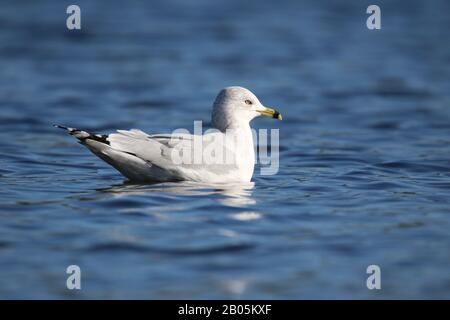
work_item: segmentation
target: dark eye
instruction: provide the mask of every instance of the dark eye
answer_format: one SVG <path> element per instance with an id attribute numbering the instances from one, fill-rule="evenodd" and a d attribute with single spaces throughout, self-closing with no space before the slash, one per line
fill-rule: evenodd
<path id="1" fill-rule="evenodd" d="M 248 100 L 245 100 L 245 103 L 248 105 L 252 105 L 252 101 Z"/>

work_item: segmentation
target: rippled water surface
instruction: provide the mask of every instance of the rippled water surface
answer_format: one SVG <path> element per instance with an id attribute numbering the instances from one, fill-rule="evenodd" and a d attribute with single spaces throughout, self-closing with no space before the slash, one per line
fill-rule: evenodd
<path id="1" fill-rule="evenodd" d="M 365 1 L 248 1 L 226 1 L 221 4 L 210 1 L 129 1 L 123 2 L 77 1 L 82 11 L 82 31 L 70 32 L 65 29 L 65 3 L 58 1 L 3 1 L 0 16 L 0 298 L 430 298 L 450 298 L 450 87 L 449 2 L 408 1 L 408 7 L 392 1 L 378 1 L 382 9 L 382 30 L 369 32 L 365 25 Z M 229 85 L 242 85 L 254 91 L 264 104 L 277 106 L 284 115 L 283 123 L 260 118 L 253 123 L 258 128 L 280 128 L 280 170 L 276 176 L 260 176 L 258 166 L 252 184 L 240 186 L 209 186 L 187 183 L 133 185 L 62 132 L 51 127 L 54 122 L 106 133 L 116 129 L 138 128 L 155 133 L 183 127 L 192 130 L 194 120 L 209 121 L 210 106 L 218 90 Z M 67 265 L 78 264 L 82 271 L 82 291 L 70 291 L 65 288 Z M 373 263 L 382 269 L 382 291 L 366 289 L 366 268 Z"/>

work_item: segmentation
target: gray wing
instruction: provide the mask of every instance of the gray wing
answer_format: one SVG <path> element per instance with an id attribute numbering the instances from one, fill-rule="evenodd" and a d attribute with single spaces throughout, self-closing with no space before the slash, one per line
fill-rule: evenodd
<path id="1" fill-rule="evenodd" d="M 239 177 L 235 164 L 228 165 L 218 164 L 195 163 L 193 150 L 195 137 L 200 137 L 204 149 L 211 147 L 215 141 L 214 137 L 219 137 L 223 134 L 218 132 L 200 136 L 196 136 L 186 133 L 162 134 L 150 135 L 140 130 L 135 129 L 129 130 L 119 130 L 115 133 L 108 135 L 93 134 L 79 129 L 57 126 L 68 131 L 69 134 L 75 137 L 92 152 L 100 158 L 115 168 L 130 180 L 139 181 L 173 181 L 177 180 L 210 181 L 222 181 L 226 176 L 233 179 Z M 232 153 L 232 150 L 226 151 Z"/>
<path id="2" fill-rule="evenodd" d="M 136 157 L 148 164 L 161 170 L 174 179 L 179 180 L 209 180 L 220 180 L 236 171 L 236 167 L 235 163 L 228 165 L 221 163 L 206 163 L 201 159 L 197 159 L 194 151 L 195 137 L 189 134 L 164 134 L 150 135 L 140 130 L 133 129 L 128 131 L 120 130 L 116 133 L 109 135 L 107 139 L 110 143 L 110 147 L 118 151 L 123 152 Z M 202 136 L 196 136 L 201 140 L 202 146 L 200 158 L 203 156 L 203 152 L 215 146 L 211 145 L 221 140 L 221 131 Z M 227 149 L 224 153 L 233 151 Z M 218 147 L 227 148 L 222 145 Z"/>

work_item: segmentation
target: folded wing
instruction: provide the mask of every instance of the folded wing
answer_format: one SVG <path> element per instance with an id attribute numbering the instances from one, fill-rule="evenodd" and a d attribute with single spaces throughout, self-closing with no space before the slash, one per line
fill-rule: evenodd
<path id="1" fill-rule="evenodd" d="M 227 149 L 221 132 L 216 132 L 201 136 L 195 136 L 188 134 L 164 134 L 150 135 L 140 130 L 135 129 L 129 130 L 119 130 L 115 133 L 107 135 L 99 135 L 76 129 L 57 126 L 66 130 L 96 155 L 115 168 L 130 180 L 137 181 L 177 181 L 182 180 L 218 182 L 234 180 L 239 181 L 240 177 L 235 163 L 225 164 L 221 161 L 204 161 L 203 152 L 210 152 L 215 153 L 222 152 L 233 152 L 231 147 Z"/>

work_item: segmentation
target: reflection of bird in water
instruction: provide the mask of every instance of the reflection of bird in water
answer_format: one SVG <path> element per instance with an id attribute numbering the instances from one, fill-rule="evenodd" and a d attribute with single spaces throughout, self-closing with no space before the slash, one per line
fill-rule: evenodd
<path id="1" fill-rule="evenodd" d="M 254 182 L 234 184 L 205 184 L 193 182 L 180 182 L 178 183 L 168 182 L 166 183 L 142 184 L 126 183 L 108 188 L 100 189 L 97 191 L 111 193 L 116 197 L 124 197 L 134 195 L 144 196 L 149 193 L 156 192 L 161 193 L 159 192 L 171 193 L 179 195 L 192 196 L 219 195 L 220 197 L 216 200 L 224 205 L 234 207 L 244 207 L 252 205 L 257 202 L 251 197 L 254 186 Z"/>
<path id="2" fill-rule="evenodd" d="M 247 182 L 251 181 L 255 163 L 253 136 L 250 126 L 250 121 L 259 116 L 265 116 L 282 120 L 279 111 L 263 106 L 255 95 L 247 89 L 240 87 L 228 87 L 221 91 L 214 102 L 212 114 L 212 125 L 215 131 L 204 135 L 192 135 L 187 133 L 161 134 L 151 135 L 135 129 L 129 131 L 120 130 L 116 133 L 105 135 L 92 134 L 86 131 L 60 126 L 56 126 L 65 129 L 96 155 L 115 168 L 131 181 L 192 181 L 212 183 Z"/>

